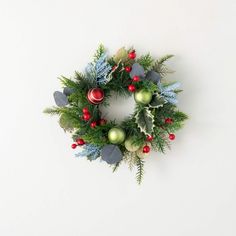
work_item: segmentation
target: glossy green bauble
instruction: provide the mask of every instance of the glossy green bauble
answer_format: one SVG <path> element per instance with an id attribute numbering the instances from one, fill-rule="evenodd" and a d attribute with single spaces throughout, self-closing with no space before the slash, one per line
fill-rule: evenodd
<path id="1" fill-rule="evenodd" d="M 119 144 L 123 142 L 124 142 L 126 134 L 125 136 L 125 134 L 124 130 L 120 128 L 111 128 L 108 133 L 108 138 L 110 142 L 110 143 L 115 144 Z"/>
<path id="2" fill-rule="evenodd" d="M 142 89 L 140 90 L 136 92 L 135 91 L 134 98 L 137 103 L 145 104 L 149 104 L 151 100 L 153 95 L 152 92 L 149 91 L 145 89 Z"/>
<path id="3" fill-rule="evenodd" d="M 134 142 L 134 138 L 133 137 L 129 137 L 129 138 L 125 140 L 125 147 L 128 151 L 133 152 L 137 151 L 140 147 L 139 145 L 135 145 Z"/>

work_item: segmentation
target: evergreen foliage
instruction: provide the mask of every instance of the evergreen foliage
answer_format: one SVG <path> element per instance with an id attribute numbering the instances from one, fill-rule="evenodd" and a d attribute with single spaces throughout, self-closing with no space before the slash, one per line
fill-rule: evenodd
<path id="1" fill-rule="evenodd" d="M 100 45 L 94 56 L 94 61 L 90 63 L 85 73 L 75 72 L 75 74 L 71 79 L 64 76 L 59 77 L 62 84 L 63 88 L 68 88 L 70 92 L 67 96 L 70 105 L 62 107 L 55 106 L 50 108 L 45 109 L 45 113 L 59 116 L 59 125 L 66 131 L 71 133 L 74 141 L 80 138 L 84 139 L 86 144 L 83 146 L 83 150 L 75 156 L 86 157 L 90 160 L 94 160 L 101 157 L 101 150 L 104 145 L 109 144 L 108 133 L 110 129 L 117 126 L 116 121 L 108 121 L 107 123 L 91 128 L 90 124 L 95 121 L 105 118 L 99 109 L 101 105 L 93 105 L 88 101 L 87 96 L 89 89 L 99 86 L 104 92 L 105 96 L 102 105 L 109 106 L 109 100 L 111 92 L 115 92 L 118 96 L 129 96 L 133 95 L 127 88 L 132 82 L 130 75 L 124 68 L 127 66 L 131 66 L 135 63 L 139 63 L 144 69 L 145 73 L 152 70 L 158 73 L 162 78 L 167 74 L 173 72 L 167 68 L 165 64 L 174 55 L 167 55 L 155 61 L 150 54 L 142 55 L 136 60 L 130 60 L 128 54 L 132 49 L 121 48 L 113 57 L 107 58 L 104 46 Z M 177 94 L 182 91 L 179 88 L 179 83 L 168 82 L 164 84 L 162 82 L 156 83 L 150 80 L 144 79 L 135 84 L 136 90 L 143 89 L 150 91 L 153 95 L 152 101 L 148 105 L 136 104 L 133 114 L 123 120 L 119 126 L 125 131 L 127 137 L 135 137 L 134 144 L 142 147 L 147 144 L 147 135 L 152 135 L 154 140 L 150 141 L 150 146 L 157 151 L 163 153 L 170 147 L 170 142 L 167 135 L 174 133 L 181 128 L 188 116 L 176 108 Z M 135 152 L 131 152 L 126 149 L 123 143 L 117 145 L 123 154 L 123 160 L 111 166 L 115 172 L 122 162 L 128 163 L 129 168 L 137 167 L 136 180 L 140 184 L 144 174 L 144 160 Z M 87 121 L 82 118 L 83 114 L 82 110 L 86 107 L 91 113 L 91 119 Z M 166 118 L 172 119 L 170 123 L 165 122 Z"/>

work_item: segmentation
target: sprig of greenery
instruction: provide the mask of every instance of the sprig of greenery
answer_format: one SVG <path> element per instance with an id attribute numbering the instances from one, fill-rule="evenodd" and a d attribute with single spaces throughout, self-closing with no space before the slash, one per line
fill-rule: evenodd
<path id="1" fill-rule="evenodd" d="M 136 160 L 137 170 L 136 177 L 138 184 L 141 184 L 143 178 L 144 172 L 144 160 L 137 156 Z"/>

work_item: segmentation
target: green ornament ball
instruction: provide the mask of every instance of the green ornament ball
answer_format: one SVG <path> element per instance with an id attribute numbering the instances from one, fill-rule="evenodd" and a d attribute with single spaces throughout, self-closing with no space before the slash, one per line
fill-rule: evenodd
<path id="1" fill-rule="evenodd" d="M 110 143 L 115 144 L 119 144 L 123 142 L 124 142 L 126 134 L 125 133 L 123 129 L 119 128 L 111 128 L 108 133 L 108 138 L 110 142 Z"/>
<path id="2" fill-rule="evenodd" d="M 140 147 L 141 146 L 133 144 L 134 142 L 134 138 L 133 137 L 129 137 L 129 138 L 125 140 L 125 147 L 128 151 L 133 152 L 137 151 Z"/>
<path id="3" fill-rule="evenodd" d="M 153 94 L 153 93 L 145 89 L 142 89 L 140 90 L 136 92 L 135 91 L 134 98 L 137 103 L 145 104 L 149 104 L 152 98 Z"/>

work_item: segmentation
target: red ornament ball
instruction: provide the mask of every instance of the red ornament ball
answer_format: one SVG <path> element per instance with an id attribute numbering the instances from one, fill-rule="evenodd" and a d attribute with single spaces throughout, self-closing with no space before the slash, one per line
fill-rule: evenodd
<path id="1" fill-rule="evenodd" d="M 148 135 L 146 139 L 146 141 L 151 142 L 153 140 L 153 136 L 149 135 Z"/>
<path id="2" fill-rule="evenodd" d="M 149 153 L 150 151 L 150 147 L 147 145 L 146 144 L 143 148 L 143 153 Z"/>
<path id="3" fill-rule="evenodd" d="M 136 90 L 136 89 L 135 85 L 131 84 L 128 86 L 128 90 L 131 92 L 135 92 Z"/>
<path id="4" fill-rule="evenodd" d="M 131 51 L 128 55 L 129 58 L 131 59 L 135 59 L 136 58 L 136 54 L 134 49 L 133 51 Z"/>
<path id="5" fill-rule="evenodd" d="M 133 79 L 134 82 L 139 82 L 140 81 L 140 77 L 138 76 L 134 76 Z"/>
<path id="6" fill-rule="evenodd" d="M 85 141 L 82 139 L 80 138 L 76 140 L 77 145 L 81 145 L 80 146 L 85 144 Z"/>
<path id="7" fill-rule="evenodd" d="M 75 149 L 77 146 L 76 142 L 75 144 L 74 142 L 71 146 L 72 149 Z"/>
<path id="8" fill-rule="evenodd" d="M 174 121 L 170 118 L 166 118 L 165 120 L 165 124 L 172 124 L 173 122 Z"/>
<path id="9" fill-rule="evenodd" d="M 84 114 L 89 113 L 89 111 L 87 107 L 84 107 L 82 111 Z"/>
<path id="10" fill-rule="evenodd" d="M 169 139 L 172 140 L 176 139 L 175 138 L 175 134 L 170 133 L 169 135 Z"/>
<path id="11" fill-rule="evenodd" d="M 97 105 L 103 102 L 104 97 L 104 93 L 102 89 L 100 88 L 92 88 L 94 89 L 90 89 L 87 94 L 87 97 L 88 101 L 94 105 Z"/>
<path id="12" fill-rule="evenodd" d="M 91 117 L 90 113 L 86 113 L 84 114 L 83 115 L 83 119 L 86 121 L 88 121 Z"/>
<path id="13" fill-rule="evenodd" d="M 98 123 L 100 124 L 98 125 L 104 125 L 108 122 L 104 119 L 100 119 Z"/>
<path id="14" fill-rule="evenodd" d="M 130 66 L 126 66 L 125 69 L 125 71 L 129 73 L 130 71 L 131 73 L 132 68 Z"/>
<path id="15" fill-rule="evenodd" d="M 91 128 L 95 128 L 97 124 L 97 122 L 95 121 L 93 122 L 91 122 L 90 126 Z"/>

